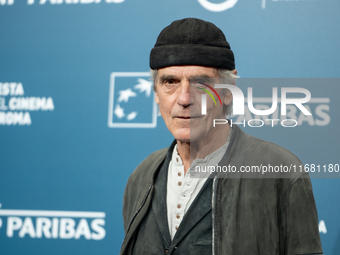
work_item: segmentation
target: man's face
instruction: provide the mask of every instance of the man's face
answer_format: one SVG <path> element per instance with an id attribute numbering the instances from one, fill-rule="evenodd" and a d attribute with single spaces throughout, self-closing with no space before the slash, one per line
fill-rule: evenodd
<path id="1" fill-rule="evenodd" d="M 195 140 L 208 135 L 212 135 L 213 131 L 213 119 L 220 119 L 224 118 L 223 108 L 220 104 L 215 106 L 212 100 L 207 100 L 207 115 L 201 115 L 201 94 L 198 89 L 193 88 L 190 84 L 190 79 L 195 79 L 218 78 L 218 74 L 217 69 L 209 67 L 197 66 L 171 66 L 169 67 L 159 69 L 156 85 L 156 102 L 159 106 L 161 114 L 169 130 L 173 135 L 176 140 L 183 142 L 187 142 Z M 227 103 L 231 102 L 223 95 L 221 95 L 222 102 Z M 190 126 L 192 127 L 190 131 Z"/>

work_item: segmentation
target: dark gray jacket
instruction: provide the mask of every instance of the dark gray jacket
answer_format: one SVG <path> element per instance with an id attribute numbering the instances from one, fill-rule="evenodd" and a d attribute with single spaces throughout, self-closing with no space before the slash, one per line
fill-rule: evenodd
<path id="1" fill-rule="evenodd" d="M 217 255 L 251 254 L 270 255 L 323 254 L 319 235 L 317 214 L 310 180 L 308 174 L 300 172 L 298 167 L 296 172 L 286 173 L 280 177 L 290 177 L 288 178 L 249 178 L 245 175 L 237 176 L 230 174 L 221 178 L 215 177 L 213 182 L 212 203 L 212 254 Z M 123 207 L 123 215 L 125 235 L 120 254 L 124 255 L 131 254 L 133 249 L 132 245 L 140 224 L 149 209 L 152 200 L 156 173 L 166 156 L 167 148 L 153 153 L 139 165 L 129 178 L 124 194 Z M 298 166 L 303 165 L 296 156 L 287 150 L 279 146 L 245 134 L 239 127 L 233 125 L 233 134 L 226 154 L 219 164 L 221 166 L 235 166 L 238 170 L 242 166 L 259 166 L 263 165 L 280 166 Z"/>

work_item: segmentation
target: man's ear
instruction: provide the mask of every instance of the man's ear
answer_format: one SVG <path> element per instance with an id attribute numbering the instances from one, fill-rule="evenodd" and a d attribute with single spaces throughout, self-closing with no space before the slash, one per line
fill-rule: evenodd
<path id="1" fill-rule="evenodd" d="M 230 90 L 227 90 L 225 95 L 223 99 L 223 103 L 224 105 L 228 105 L 232 103 L 232 94 Z"/>
<path id="2" fill-rule="evenodd" d="M 228 105 L 232 103 L 232 94 L 230 90 L 227 90 L 227 91 L 224 98 L 223 103 L 226 105 Z M 235 68 L 233 71 L 232 69 L 232 73 L 236 76 L 238 72 L 237 71 Z M 232 85 L 235 85 L 235 79 L 231 79 L 233 80 Z"/>

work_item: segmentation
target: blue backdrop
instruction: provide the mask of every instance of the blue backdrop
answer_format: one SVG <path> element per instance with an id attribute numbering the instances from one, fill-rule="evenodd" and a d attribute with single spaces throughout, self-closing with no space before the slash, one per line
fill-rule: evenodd
<path id="1" fill-rule="evenodd" d="M 138 164 L 153 151 L 169 146 L 172 139 L 155 107 L 153 91 L 149 93 L 149 53 L 160 31 L 174 20 L 189 17 L 196 17 L 213 22 L 223 30 L 234 51 L 239 75 L 244 78 L 323 78 L 309 84 L 306 79 L 301 87 L 310 89 L 313 98 L 322 98 L 310 105 L 314 120 L 303 120 L 297 127 L 285 129 L 281 127 L 244 128 L 247 133 L 279 144 L 295 153 L 305 164 L 339 164 L 339 104 L 336 96 L 340 93 L 337 80 L 325 78 L 339 78 L 340 54 L 339 42 L 340 2 L 335 0 L 187 0 L 160 1 L 156 0 L 0 0 L 0 254 L 8 255 L 17 254 L 118 254 L 124 235 L 122 217 L 122 197 L 128 177 Z M 340 207 L 340 180 L 335 178 L 312 179 L 319 216 L 319 229 L 325 254 L 340 254 L 340 222 L 338 214 Z"/>

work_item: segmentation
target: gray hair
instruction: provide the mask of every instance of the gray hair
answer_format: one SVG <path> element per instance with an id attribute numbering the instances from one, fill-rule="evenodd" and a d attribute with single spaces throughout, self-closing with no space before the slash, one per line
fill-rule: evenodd
<path id="1" fill-rule="evenodd" d="M 218 76 L 222 79 L 239 78 L 239 76 L 235 75 L 232 70 L 217 68 L 218 74 Z M 152 69 L 150 70 L 151 76 L 151 78 L 153 82 L 153 88 L 156 93 L 156 85 L 158 77 L 158 69 Z M 232 102 L 228 105 L 224 105 L 223 108 L 224 106 L 223 110 L 226 116 L 229 115 L 231 115 L 232 109 Z"/>

